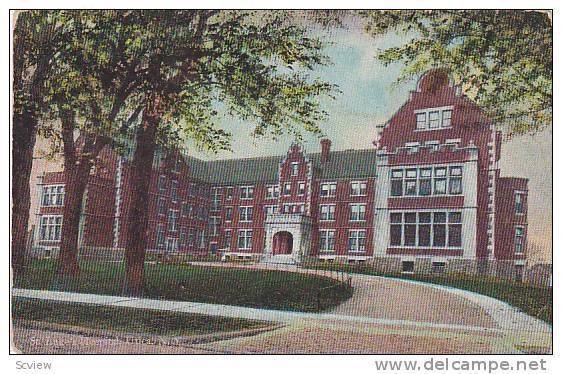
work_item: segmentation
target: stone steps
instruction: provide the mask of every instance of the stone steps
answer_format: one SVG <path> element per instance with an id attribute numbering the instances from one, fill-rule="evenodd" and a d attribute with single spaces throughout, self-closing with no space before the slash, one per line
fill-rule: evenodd
<path id="1" fill-rule="evenodd" d="M 274 255 L 269 257 L 264 258 L 261 263 L 278 264 L 288 264 L 292 265 L 296 264 L 296 262 L 292 256 L 293 255 L 279 254 L 278 255 Z"/>

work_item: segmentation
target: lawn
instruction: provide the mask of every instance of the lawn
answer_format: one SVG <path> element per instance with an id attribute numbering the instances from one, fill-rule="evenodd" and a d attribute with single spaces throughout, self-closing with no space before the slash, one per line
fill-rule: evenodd
<path id="1" fill-rule="evenodd" d="M 76 303 L 12 298 L 12 314 L 14 322 L 23 321 L 29 321 L 51 323 L 64 326 L 76 326 L 98 330 L 106 330 L 131 333 L 150 334 L 165 336 L 188 336 L 245 330 L 271 326 L 272 324 L 264 322 L 233 318 L 206 316 L 176 312 L 143 310 L 133 308 L 100 306 Z"/>
<path id="2" fill-rule="evenodd" d="M 306 267 L 313 268 L 347 272 L 415 280 L 417 281 L 448 286 L 478 293 L 492 297 L 503 301 L 517 308 L 530 315 L 538 318 L 552 325 L 553 300 L 552 288 L 548 287 L 541 287 L 530 284 L 486 276 L 475 276 L 459 274 L 451 275 L 427 275 L 405 274 L 384 274 L 376 271 L 371 267 L 367 265 L 312 263 L 306 265 Z"/>
<path id="3" fill-rule="evenodd" d="M 154 264 L 146 264 L 146 272 L 149 285 L 145 295 L 146 298 L 177 300 L 243 306 L 270 309 L 298 311 L 322 311 L 331 309 L 351 297 L 353 291 L 350 286 L 328 277 L 282 271 L 246 269 L 229 267 L 214 267 L 173 264 Z M 22 288 L 58 290 L 111 295 L 121 295 L 123 286 L 124 265 L 120 263 L 94 262 L 81 262 L 82 272 L 78 278 L 62 282 L 55 277 L 54 272 L 55 262 L 50 260 L 35 260 L 30 262 L 31 268 L 28 275 L 16 286 Z"/>

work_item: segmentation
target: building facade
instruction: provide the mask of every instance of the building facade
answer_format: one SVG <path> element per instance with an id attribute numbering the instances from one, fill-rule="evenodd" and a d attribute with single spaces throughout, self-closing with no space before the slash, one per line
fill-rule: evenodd
<path id="1" fill-rule="evenodd" d="M 322 139 L 320 152 L 308 153 L 298 144 L 293 144 L 284 156 L 208 161 L 161 151 L 155 158 L 150 189 L 148 252 L 165 253 L 219 254 L 224 258 L 252 258 L 272 262 L 296 263 L 310 257 L 326 261 L 371 262 L 382 270 L 407 272 L 476 271 L 496 271 L 520 276 L 526 263 L 527 180 L 523 178 L 502 178 L 498 166 L 501 149 L 501 134 L 480 108 L 462 94 L 442 70 L 434 70 L 423 75 L 407 101 L 382 127 L 371 149 L 332 151 L 330 139 Z M 84 202 L 80 244 L 82 252 L 92 256 L 110 253 L 118 257 L 125 244 L 124 224 L 127 220 L 131 187 L 128 158 L 106 148 L 100 157 L 100 165 L 92 172 Z M 39 207 L 34 252 L 37 256 L 56 255 L 61 230 L 64 187 L 62 172 L 42 175 L 40 182 L 41 202 Z"/>

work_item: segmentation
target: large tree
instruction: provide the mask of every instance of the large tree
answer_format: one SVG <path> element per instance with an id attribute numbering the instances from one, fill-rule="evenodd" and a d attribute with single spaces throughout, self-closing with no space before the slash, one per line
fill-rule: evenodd
<path id="1" fill-rule="evenodd" d="M 65 196 L 61 242 L 57 272 L 61 275 L 75 275 L 79 272 L 78 257 L 78 241 L 80 217 L 82 213 L 82 202 L 90 174 L 102 149 L 107 146 L 118 147 L 122 145 L 128 128 L 135 120 L 142 109 L 137 102 L 139 90 L 146 78 L 146 69 L 141 65 L 149 48 L 131 44 L 132 37 L 139 29 L 137 14 L 133 12 L 103 11 L 72 11 L 66 13 L 66 21 L 73 26 L 67 46 L 59 58 L 59 63 L 53 74 L 56 78 L 48 88 L 50 102 L 51 126 L 45 126 L 45 133 L 48 128 L 56 141 L 53 146 L 62 145 L 64 161 Z M 52 123 L 61 125 L 53 127 Z"/>
<path id="2" fill-rule="evenodd" d="M 228 134 L 221 130 L 216 119 L 217 106 L 221 106 L 228 113 L 254 125 L 254 135 L 276 137 L 287 132 L 298 138 L 303 130 L 319 133 L 318 123 L 326 114 L 320 107 L 319 97 L 330 93 L 334 86 L 312 77 L 311 72 L 318 66 L 329 62 L 322 53 L 323 43 L 318 39 L 309 35 L 307 28 L 286 22 L 285 13 L 265 12 L 218 11 L 201 11 L 192 12 L 148 11 L 142 15 L 146 22 L 146 35 L 166 36 L 166 42 L 155 46 L 159 53 L 146 62 L 150 78 L 147 82 L 144 108 L 140 124 L 136 130 L 136 147 L 131 166 L 133 188 L 131 199 L 131 210 L 126 228 L 126 276 L 125 293 L 138 295 L 142 293 L 146 283 L 144 264 L 146 244 L 148 191 L 155 149 L 158 143 L 174 144 L 181 147 L 187 139 L 195 140 L 198 145 L 211 150 L 228 147 Z"/>
<path id="3" fill-rule="evenodd" d="M 16 277 L 23 275 L 30 203 L 30 193 L 29 186 L 36 135 L 39 129 L 46 102 L 45 97 L 45 88 L 51 77 L 52 68 L 56 65 L 59 54 L 66 44 L 68 36 L 65 23 L 60 20 L 56 12 L 46 11 L 26 11 L 14 15 L 15 21 L 13 33 L 13 66 L 12 171 L 12 268 Z"/>
<path id="4" fill-rule="evenodd" d="M 465 93 L 485 108 L 493 120 L 504 127 L 508 134 L 534 133 L 552 122 L 552 14 L 542 11 L 504 10 L 390 10 L 386 11 L 366 11 L 361 13 L 367 20 L 366 31 L 375 37 L 393 32 L 399 34 L 404 42 L 379 52 L 378 58 L 386 65 L 399 61 L 406 66 L 399 80 L 408 80 L 429 68 L 440 67 L 447 69 L 462 86 Z"/>

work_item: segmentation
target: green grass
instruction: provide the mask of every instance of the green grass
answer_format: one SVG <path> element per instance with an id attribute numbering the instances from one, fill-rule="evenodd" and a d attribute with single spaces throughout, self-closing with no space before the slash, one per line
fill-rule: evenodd
<path id="1" fill-rule="evenodd" d="M 213 267 L 171 264 L 146 264 L 146 272 L 149 286 L 145 294 L 145 298 L 151 298 L 233 305 L 270 309 L 298 311 L 310 311 L 327 310 L 336 306 L 351 297 L 353 291 L 351 287 L 328 277 L 280 271 L 244 269 L 229 267 Z M 54 274 L 55 262 L 48 260 L 35 260 L 30 263 L 30 270 L 17 286 L 23 288 L 58 290 L 111 295 L 121 295 L 123 286 L 124 264 L 118 263 L 82 262 L 82 274 L 74 279 L 63 281 L 57 280 Z"/>
<path id="2" fill-rule="evenodd" d="M 328 270 L 341 271 L 352 273 L 383 276 L 396 278 L 409 279 L 429 283 L 443 285 L 474 292 L 495 298 L 503 301 L 517 308 L 530 315 L 538 318 L 552 325 L 553 300 L 552 287 L 541 287 L 526 283 L 486 276 L 476 276 L 461 274 L 426 275 L 386 273 L 376 272 L 370 265 L 311 263 L 306 265 L 307 267 Z"/>
<path id="3" fill-rule="evenodd" d="M 98 330 L 107 330 L 120 332 L 150 334 L 168 336 L 188 336 L 236 331 L 271 326 L 270 323 L 233 318 L 206 316 L 176 312 L 143 310 L 133 308 L 98 306 L 76 303 L 71 303 L 42 300 L 34 300 L 18 298 L 12 298 L 12 314 L 14 321 L 30 321 L 52 323 L 67 326 L 76 326 Z"/>

